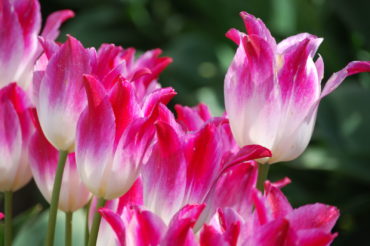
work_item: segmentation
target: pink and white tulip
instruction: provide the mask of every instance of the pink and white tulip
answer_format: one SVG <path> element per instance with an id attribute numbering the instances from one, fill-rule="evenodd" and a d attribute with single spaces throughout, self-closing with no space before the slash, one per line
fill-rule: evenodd
<path id="1" fill-rule="evenodd" d="M 0 212 L 0 219 L 1 221 L 4 217 L 5 218 L 4 214 Z"/>
<path id="2" fill-rule="evenodd" d="M 38 42 L 38 37 L 41 27 L 41 17 L 40 8 L 38 0 L 1 0 L 0 3 L 0 88 L 12 82 L 16 82 L 24 88 L 28 87 L 32 80 L 33 68 L 37 59 L 41 53 L 41 48 Z M 53 13 L 47 18 L 46 23 L 41 35 L 45 38 L 54 40 L 59 34 L 59 27 L 64 21 L 74 16 L 73 12 L 69 10 L 64 10 Z"/>
<path id="3" fill-rule="evenodd" d="M 286 198 L 277 186 L 266 181 L 266 192 L 263 197 L 257 190 L 254 190 L 254 202 L 255 210 L 246 214 L 238 213 L 234 210 L 229 208 L 219 210 L 212 220 L 210 224 L 204 226 L 200 234 L 200 243 L 202 246 L 235 245 L 252 245 L 271 246 L 278 245 L 301 246 L 328 246 L 338 234 L 330 232 L 339 216 L 339 212 L 335 207 L 317 203 L 303 206 L 293 209 Z"/>
<path id="4" fill-rule="evenodd" d="M 161 218 L 151 212 L 136 206 L 125 206 L 120 213 L 115 213 L 108 209 L 103 208 L 99 210 L 105 221 L 109 223 L 115 235 L 114 235 L 113 239 L 110 234 L 101 233 L 97 245 L 107 245 L 107 241 L 112 245 L 122 246 L 151 245 L 159 245 L 168 246 L 172 245 L 185 246 L 198 245 L 196 237 L 193 231 L 194 226 L 204 207 L 204 205 L 187 205 L 177 212 L 171 219 L 170 224 L 165 224 Z"/>
<path id="5" fill-rule="evenodd" d="M 35 182 L 45 199 L 50 203 L 51 199 L 54 182 L 57 170 L 58 160 L 58 150 L 53 147 L 44 136 L 39 125 L 37 125 L 37 129 L 33 135 L 30 142 L 30 165 Z M 61 210 L 67 212 L 73 212 L 85 206 L 88 202 L 91 196 L 90 193 L 81 180 L 78 173 L 74 153 L 69 153 L 67 159 L 65 166 L 58 207 Z M 35 123 L 38 124 L 36 117 Z"/>
<path id="6" fill-rule="evenodd" d="M 118 199 L 108 201 L 105 207 L 98 210 L 103 218 L 100 228 L 98 238 L 97 245 L 116 245 L 118 246 L 125 245 L 196 245 L 196 238 L 193 229 L 205 205 L 187 205 L 179 209 L 169 222 L 165 222 L 162 218 L 143 207 L 143 189 L 140 177 L 128 192 L 123 196 Z"/>
<path id="7" fill-rule="evenodd" d="M 251 165 L 244 165 L 240 164 L 232 167 L 221 177 L 222 181 L 217 182 L 215 190 L 210 192 L 212 199 L 208 199 L 206 205 L 185 205 L 179 208 L 169 219 L 151 210 L 146 210 L 145 197 L 143 193 L 141 180 L 139 179 L 128 193 L 120 198 L 109 202 L 106 207 L 99 210 L 103 217 L 97 245 L 174 245 L 229 246 L 250 245 L 273 246 L 278 245 L 301 246 L 328 246 L 338 234 L 331 231 L 340 213 L 335 207 L 317 203 L 303 206 L 293 209 L 280 189 L 291 181 L 287 179 L 271 184 L 268 180 L 265 184 L 265 194 L 263 195 L 255 188 L 257 168 L 255 164 Z M 212 219 L 197 228 L 207 206 L 217 207 L 211 215 Z M 241 181 L 244 175 L 248 182 Z M 244 186 L 243 190 L 234 186 Z M 164 198 L 158 195 L 159 200 Z M 171 195 L 168 199 L 174 199 Z M 231 182 L 237 180 L 241 182 Z"/>
<path id="8" fill-rule="evenodd" d="M 299 34 L 288 38 L 277 44 L 262 21 L 245 12 L 240 12 L 248 34 L 240 32 L 232 28 L 226 35 L 238 45 L 237 51 L 225 77 L 225 105 L 233 134 L 239 146 L 251 144 L 258 144 L 269 148 L 272 152 L 272 156 L 267 162 L 272 163 L 295 159 L 302 153 L 309 143 L 315 123 L 318 106 L 321 99 L 330 93 L 343 82 L 346 77 L 353 74 L 370 71 L 370 62 L 358 61 L 349 63 L 345 68 L 331 76 L 321 92 L 321 86 L 324 70 L 324 65 L 321 57 L 314 61 L 315 54 L 323 39 L 306 33 Z"/>
<path id="9" fill-rule="evenodd" d="M 135 90 L 132 83 L 120 78 L 115 82 L 113 87 L 109 90 L 105 89 L 100 81 L 95 77 L 91 75 L 85 75 L 85 85 L 88 101 L 88 105 L 82 114 L 78 122 L 77 133 L 77 142 L 76 155 L 79 172 L 84 183 L 95 196 L 109 200 L 119 197 L 128 191 L 138 176 L 142 165 L 147 161 L 147 157 L 154 134 L 155 105 L 161 102 L 165 103 L 176 94 L 171 88 L 158 89 L 144 99 L 143 106 L 136 100 Z"/>
<path id="10" fill-rule="evenodd" d="M 124 49 L 122 47 L 111 44 L 104 44 L 97 50 L 93 64 L 93 73 L 102 83 L 107 88 L 111 88 L 114 84 L 112 79 L 116 76 L 120 76 L 131 82 L 135 88 L 135 93 L 138 98 L 143 98 L 155 90 L 161 87 L 157 80 L 159 75 L 172 61 L 172 59 L 168 57 L 158 57 L 163 52 L 159 49 L 147 51 L 136 59 L 135 58 L 135 49 L 132 48 Z"/>
<path id="11" fill-rule="evenodd" d="M 248 209 L 242 204 L 249 199 L 245 190 L 255 183 L 257 171 L 254 164 L 251 160 L 270 156 L 270 151 L 260 146 L 252 145 L 239 149 L 233 141 L 227 120 L 223 118 L 212 118 L 196 126 L 201 121 L 195 118 L 193 122 L 187 121 L 188 128 L 192 127 L 194 131 L 184 131 L 185 123 L 181 119 L 182 125 L 178 124 L 169 110 L 164 107 L 158 107 L 160 121 L 156 124 L 157 134 L 157 139 L 147 163 L 142 170 L 142 176 L 144 192 L 144 206 L 159 216 L 167 223 L 180 208 L 188 204 L 207 204 L 198 227 L 212 215 L 218 207 L 229 206 L 238 206 L 241 210 Z M 202 112 L 208 112 L 206 106 L 202 105 L 194 109 L 177 106 L 177 111 L 182 115 L 191 112 L 196 115 L 199 108 L 203 108 Z M 226 186 L 236 192 L 229 192 L 227 197 L 219 194 Z"/>
<path id="12" fill-rule="evenodd" d="M 28 145 L 32 134 L 34 130 L 30 113 L 31 104 L 25 92 L 18 86 L 14 83 L 12 83 L 0 90 L 0 191 L 15 191 L 21 188 L 30 181 L 32 174 L 29 166 L 28 153 Z"/>
<path id="13" fill-rule="evenodd" d="M 34 78 L 34 89 L 33 87 L 34 100 L 38 113 L 42 128 L 47 138 L 57 149 L 62 150 L 73 151 L 75 146 L 75 137 L 77 121 L 82 111 L 87 106 L 87 101 L 82 80 L 82 74 L 93 74 L 107 90 L 111 90 L 115 85 L 119 77 L 132 84 L 135 88 L 135 93 L 140 103 L 145 102 L 147 97 L 153 92 L 160 87 L 157 81 L 157 77 L 162 70 L 171 62 L 171 59 L 166 57 L 157 57 L 161 54 L 160 50 L 149 51 L 134 61 L 134 49 L 127 49 L 111 44 L 103 44 L 97 51 L 93 48 L 89 49 L 85 49 L 79 41 L 69 36 L 67 42 L 61 46 L 47 39 L 40 39 L 44 49 L 45 53 L 38 61 Z"/>
<path id="14" fill-rule="evenodd" d="M 34 102 L 42 129 L 46 137 L 56 149 L 66 151 L 73 152 L 75 144 L 76 127 L 78 119 L 82 111 L 86 106 L 87 102 L 83 84 L 83 74 L 91 72 L 90 57 L 88 50 L 84 48 L 80 42 L 73 37 L 69 36 L 66 42 L 60 46 L 50 41 L 43 41 L 45 53 L 49 60 L 46 65 L 45 70 L 36 71 L 34 77 L 34 86 L 33 90 L 34 96 Z"/>

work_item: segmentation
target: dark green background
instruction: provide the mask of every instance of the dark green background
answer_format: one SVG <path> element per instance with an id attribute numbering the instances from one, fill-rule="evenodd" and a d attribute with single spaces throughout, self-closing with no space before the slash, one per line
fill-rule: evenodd
<path id="1" fill-rule="evenodd" d="M 223 109 L 223 81 L 226 70 L 237 47 L 223 35 L 229 28 L 234 27 L 244 31 L 243 25 L 238 13 L 244 10 L 262 19 L 270 29 L 273 35 L 279 41 L 288 36 L 301 32 L 308 32 L 324 38 L 324 42 L 319 50 L 325 61 L 325 81 L 334 72 L 339 70 L 352 60 L 370 60 L 370 1 L 366 0 L 192 0 L 181 1 L 169 0 L 110 0 L 45 0 L 41 2 L 44 17 L 52 11 L 69 8 L 76 12 L 76 17 L 63 26 L 63 33 L 70 33 L 82 41 L 85 46 L 98 46 L 104 42 L 111 42 L 127 47 L 134 47 L 141 51 L 158 47 L 164 50 L 164 55 L 172 57 L 174 61 L 159 78 L 163 86 L 173 86 L 179 94 L 173 102 L 192 106 L 202 101 L 210 105 L 214 113 L 220 115 Z M 341 216 L 335 229 L 339 234 L 333 245 L 368 245 L 370 228 L 370 74 L 363 74 L 349 78 L 338 90 L 322 101 L 314 134 L 310 145 L 302 157 L 292 163 L 279 163 L 271 167 L 270 177 L 273 181 L 288 175 L 293 182 L 283 190 L 295 207 L 309 203 L 321 202 L 337 206 L 341 211 Z M 39 202 L 44 206 L 47 206 L 32 184 L 16 193 L 17 213 Z"/>

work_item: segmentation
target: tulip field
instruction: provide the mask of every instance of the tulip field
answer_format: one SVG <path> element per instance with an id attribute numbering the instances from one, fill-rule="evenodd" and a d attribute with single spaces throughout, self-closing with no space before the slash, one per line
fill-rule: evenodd
<path id="1" fill-rule="evenodd" d="M 92 1 L 30 0 L 0 0 L 0 246 L 96 246 L 295 246 L 368 245 L 367 233 L 370 228 L 370 30 L 367 14 L 370 4 L 365 1 L 348 5 L 345 0 L 288 0 L 212 1 L 130 0 Z"/>

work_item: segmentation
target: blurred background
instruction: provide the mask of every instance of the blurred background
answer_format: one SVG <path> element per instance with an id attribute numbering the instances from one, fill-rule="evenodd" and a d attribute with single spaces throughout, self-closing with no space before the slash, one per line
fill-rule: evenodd
<path id="1" fill-rule="evenodd" d="M 352 60 L 370 60 L 370 1 L 366 0 L 198 0 L 177 1 L 167 0 L 42 0 L 41 5 L 44 18 L 53 11 L 67 8 L 76 11 L 76 17 L 64 24 L 60 41 L 65 39 L 65 34 L 69 33 L 81 40 L 87 46 L 99 46 L 102 42 L 114 43 L 127 47 L 134 47 L 141 51 L 157 48 L 161 48 L 166 56 L 171 56 L 175 60 L 165 71 L 159 79 L 163 86 L 173 86 L 178 93 L 173 103 L 178 103 L 193 106 L 202 101 L 208 104 L 215 115 L 221 115 L 223 111 L 223 81 L 225 73 L 236 49 L 235 44 L 223 36 L 230 27 L 245 31 L 238 12 L 244 10 L 262 19 L 278 42 L 287 36 L 302 32 L 308 32 L 325 38 L 319 51 L 325 62 L 325 81 L 334 72 L 339 70 Z M 333 245 L 367 245 L 370 228 L 370 74 L 362 74 L 350 78 L 337 90 L 322 101 L 314 134 L 310 146 L 302 156 L 294 162 L 277 164 L 271 167 L 270 179 L 274 181 L 287 176 L 292 179 L 292 183 L 283 189 L 294 207 L 309 203 L 321 202 L 337 206 L 341 212 L 341 216 L 334 230 L 340 233 Z M 15 195 L 16 213 L 25 215 L 17 219 L 18 224 L 47 205 L 32 183 Z M 40 230 L 34 225 L 30 233 L 39 234 Z"/>

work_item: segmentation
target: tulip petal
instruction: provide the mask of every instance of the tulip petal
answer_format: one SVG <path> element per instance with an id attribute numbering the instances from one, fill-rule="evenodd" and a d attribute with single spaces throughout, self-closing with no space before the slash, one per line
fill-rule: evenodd
<path id="1" fill-rule="evenodd" d="M 315 65 L 311 57 L 311 52 L 317 49 L 318 45 L 321 41 L 318 39 L 305 39 L 287 49 L 283 55 L 284 64 L 279 72 L 279 82 L 281 90 L 281 98 L 284 109 L 280 117 L 280 126 L 272 151 L 273 155 L 269 162 L 273 163 L 279 160 L 283 160 L 287 161 L 297 158 L 304 150 L 307 146 L 311 137 L 316 117 L 316 113 L 311 115 L 312 106 L 316 103 L 320 96 L 320 85 L 319 76 Z"/>
<path id="2" fill-rule="evenodd" d="M 258 144 L 270 148 L 274 139 L 280 113 L 278 94 L 274 69 L 275 58 L 271 46 L 263 39 L 255 35 L 251 35 L 247 37 L 244 37 L 229 68 L 225 78 L 225 104 L 227 113 L 230 120 L 230 125 L 233 133 L 239 146 L 254 144 Z M 262 129 L 270 129 L 267 131 Z"/>
<path id="3" fill-rule="evenodd" d="M 99 212 L 102 216 L 104 220 L 108 222 L 110 226 L 113 230 L 116 236 L 117 241 L 119 246 L 124 246 L 126 245 L 126 241 L 125 237 L 126 233 L 126 229 L 124 224 L 119 215 L 109 209 L 103 208 L 99 208 Z M 99 241 L 103 241 L 99 239 L 97 245 L 100 245 Z M 106 243 L 106 239 L 104 243 Z"/>
<path id="4" fill-rule="evenodd" d="M 37 110 L 42 128 L 47 138 L 57 149 L 64 150 L 73 150 L 74 146 L 76 126 L 78 118 L 86 105 L 86 95 L 84 92 L 82 75 L 89 72 L 90 68 L 89 56 L 87 52 L 77 40 L 69 36 L 67 42 L 62 45 L 60 49 L 50 60 L 39 88 Z"/>
<path id="5" fill-rule="evenodd" d="M 301 34 L 294 35 L 287 38 L 283 40 L 278 44 L 277 49 L 278 54 L 283 54 L 288 50 L 305 40 L 311 40 L 313 41 L 311 46 L 310 47 L 309 53 L 312 59 L 323 39 L 311 34 L 307 33 L 299 33 Z"/>
<path id="6" fill-rule="evenodd" d="M 219 209 L 217 213 L 214 217 L 211 222 L 213 226 L 204 225 L 203 229 L 200 235 L 200 241 L 201 245 L 228 245 L 233 246 L 240 245 L 240 241 L 239 237 L 241 230 L 241 225 L 242 219 L 233 209 L 228 208 L 224 209 Z"/>
<path id="7" fill-rule="evenodd" d="M 211 114 L 208 108 L 205 104 L 200 104 L 195 107 L 191 108 L 186 106 L 176 105 L 175 104 L 175 109 L 177 113 L 177 120 L 181 125 L 184 129 L 186 131 L 195 131 L 201 128 L 205 122 L 211 119 Z"/>
<path id="8" fill-rule="evenodd" d="M 320 99 L 321 99 L 329 94 L 337 88 L 344 80 L 347 76 L 353 75 L 359 73 L 366 72 L 370 72 L 370 61 L 354 61 L 349 63 L 346 67 L 339 71 L 333 74 L 329 79 L 325 85 L 325 86 L 321 94 Z"/>
<path id="9" fill-rule="evenodd" d="M 44 39 L 54 40 L 58 37 L 60 32 L 59 29 L 63 22 L 64 22 L 69 19 L 74 17 L 74 12 L 70 10 L 60 10 L 62 11 L 57 11 L 48 16 L 46 23 L 41 35 Z"/>
<path id="10" fill-rule="evenodd" d="M 119 46 L 115 46 L 114 44 L 102 44 L 98 50 L 97 55 L 96 53 L 97 58 L 96 62 L 93 67 L 94 75 L 98 77 L 101 81 L 104 81 L 104 78 L 121 63 L 125 63 L 125 61 L 120 58 L 123 52 L 123 48 Z M 119 74 L 123 71 L 123 67 L 119 66 L 120 69 Z"/>
<path id="11" fill-rule="evenodd" d="M 115 117 L 116 130 L 116 134 L 115 138 L 117 142 L 122 135 L 124 131 L 129 126 L 132 121 L 141 116 L 139 106 L 136 100 L 134 88 L 131 83 L 122 81 L 118 81 L 115 85 L 111 90 L 109 95 Z"/>
<path id="12" fill-rule="evenodd" d="M 313 230 L 306 230 L 298 231 L 298 235 L 299 241 L 297 244 L 301 246 L 326 246 L 330 245 L 337 235 L 337 234 L 324 233 L 323 231 L 319 230 L 311 229 Z"/>
<path id="13" fill-rule="evenodd" d="M 304 39 L 300 42 L 293 45 L 285 50 L 282 54 L 284 64 L 279 72 L 279 82 L 281 90 L 281 96 L 286 108 L 290 109 L 293 105 L 301 110 L 306 111 L 309 106 L 318 99 L 320 91 L 320 84 L 318 78 L 316 67 L 313 65 L 311 53 L 316 51 L 322 40 L 317 38 L 313 38 L 311 39 Z"/>
<path id="14" fill-rule="evenodd" d="M 75 157 L 75 152 L 68 155 L 66 164 L 64 170 L 62 182 L 62 186 L 60 194 L 59 207 L 62 211 L 71 212 L 77 211 L 77 210 L 82 208 L 90 201 L 91 195 L 87 188 L 83 183 L 78 172 Z M 50 188 L 50 191 L 52 191 L 53 184 Z"/>
<path id="15" fill-rule="evenodd" d="M 187 205 L 180 210 L 172 219 L 169 225 L 168 230 L 162 242 L 163 246 L 177 245 L 182 246 L 192 246 L 198 245 L 194 233 L 192 229 L 205 206 L 204 204 L 202 205 Z"/>
<path id="16" fill-rule="evenodd" d="M 144 77 L 142 77 L 140 81 L 147 87 L 151 81 L 158 77 L 161 72 L 172 62 L 172 58 L 166 57 L 160 57 L 158 56 L 162 53 L 162 49 L 155 49 L 146 52 L 138 58 L 136 62 L 135 63 L 133 70 L 133 74 L 141 68 L 148 68 L 151 72 L 152 73 Z"/>
<path id="17" fill-rule="evenodd" d="M 338 209 L 332 206 L 317 203 L 315 204 L 302 206 L 296 209 L 291 213 L 287 216 L 287 218 L 291 224 L 292 228 L 296 230 L 309 229 L 319 229 L 324 232 L 329 233 L 335 224 L 339 216 L 339 212 Z"/>
<path id="18" fill-rule="evenodd" d="M 230 157 L 229 161 L 227 162 L 225 166 L 227 167 L 247 161 L 268 157 L 271 157 L 272 154 L 271 151 L 261 146 L 257 145 L 247 145 L 240 149 L 237 153 Z"/>
<path id="19" fill-rule="evenodd" d="M 33 176 L 37 186 L 46 200 L 50 203 L 51 199 L 51 193 L 54 182 L 55 175 L 57 167 L 58 159 L 58 152 L 45 138 L 40 130 L 37 130 L 31 139 L 30 144 L 30 164 Z"/>
<path id="20" fill-rule="evenodd" d="M 147 96 L 144 100 L 143 107 L 142 105 L 144 117 L 145 116 L 150 116 L 152 113 L 155 107 L 160 103 L 165 105 L 177 94 L 173 88 L 172 87 L 168 87 L 166 88 L 162 88 L 155 90 Z"/>
<path id="21" fill-rule="evenodd" d="M 266 205 L 271 213 L 272 219 L 282 218 L 286 216 L 293 211 L 293 209 L 287 199 L 281 191 L 281 190 L 273 185 L 268 181 L 267 180 L 267 185 L 265 185 L 266 190 L 265 188 Z"/>
<path id="22" fill-rule="evenodd" d="M 46 39 L 42 37 L 39 37 L 39 42 L 41 43 L 45 56 L 46 54 L 47 59 L 49 59 L 56 53 L 60 50 L 60 45 L 58 45 L 58 43 L 52 40 Z M 46 69 L 46 68 L 47 67 L 43 68 Z"/>
<path id="23" fill-rule="evenodd" d="M 22 137 L 21 124 L 18 117 L 17 113 L 13 105 L 10 101 L 3 101 L 3 99 L 0 103 L 0 146 L 1 144 L 0 153 L 1 158 L 0 161 L 0 191 L 10 191 L 12 190 L 16 180 L 17 170 L 20 164 L 22 152 Z"/>
<path id="24" fill-rule="evenodd" d="M 104 95 L 105 90 L 100 83 L 92 76 L 85 76 L 85 84 L 88 101 L 88 106 L 82 113 L 77 126 L 77 141 L 76 154 L 78 169 L 83 181 L 92 193 L 99 197 L 105 197 L 107 190 L 107 184 L 109 177 L 107 172 L 111 172 L 113 153 L 113 148 L 115 136 L 115 119 L 113 110 L 107 95 Z"/>
<path id="25" fill-rule="evenodd" d="M 229 29 L 225 35 L 228 38 L 233 41 L 233 42 L 239 46 L 241 42 L 241 39 L 246 36 L 246 34 L 241 32 L 238 30 L 234 28 L 230 28 L 232 29 Z"/>
<path id="26" fill-rule="evenodd" d="M 161 240 L 165 231 L 165 227 L 166 227 L 160 218 L 154 214 L 148 211 L 142 211 L 136 207 L 135 211 L 135 215 L 134 219 L 138 222 L 130 222 L 135 225 L 138 224 L 138 228 L 131 230 L 133 239 L 132 241 L 136 241 L 134 245 L 160 245 Z"/>
<path id="27" fill-rule="evenodd" d="M 242 18 L 248 35 L 256 35 L 263 39 L 271 45 L 271 47 L 275 48 L 276 44 L 276 43 L 275 39 L 271 36 L 270 32 L 265 25 L 261 19 L 257 18 L 252 15 L 244 11 L 239 14 Z"/>
<path id="28" fill-rule="evenodd" d="M 250 162 L 248 163 L 244 163 L 232 166 L 224 170 L 219 176 L 214 186 L 210 191 L 205 201 L 207 206 L 197 224 L 197 229 L 201 225 L 200 222 L 204 223 L 204 222 L 209 220 L 210 218 L 218 208 L 230 207 L 240 214 L 248 216 L 252 210 L 252 191 L 255 186 L 257 175 L 257 168 L 255 162 Z M 226 189 L 229 192 L 225 192 Z"/>
<path id="29" fill-rule="evenodd" d="M 144 185 L 144 204 L 163 219 L 167 223 L 182 204 L 182 200 L 184 195 L 186 182 L 186 166 L 182 143 L 180 137 L 171 126 L 162 122 L 156 124 L 158 141 L 153 149 L 152 154 L 147 164 L 143 168 L 142 172 Z"/>
<path id="30" fill-rule="evenodd" d="M 208 225 L 204 225 L 202 230 L 200 234 L 200 245 L 205 246 L 229 246 L 229 243 L 226 241 L 221 233 L 211 226 Z"/>
<path id="31" fill-rule="evenodd" d="M 117 213 L 122 213 L 123 209 L 125 206 L 134 205 L 142 205 L 144 204 L 143 197 L 143 182 L 141 178 L 139 177 L 134 183 L 128 192 L 127 192 L 122 196 L 119 199 L 118 205 L 117 208 Z"/>
<path id="32" fill-rule="evenodd" d="M 111 199 L 116 198 L 126 193 L 132 186 L 140 173 L 141 167 L 148 162 L 148 155 L 150 152 L 150 145 L 154 135 L 155 129 L 150 119 L 139 118 L 132 122 L 124 133 L 119 141 L 114 155 L 113 164 L 109 167 L 107 166 L 105 171 L 107 172 L 106 181 L 107 191 L 106 198 Z"/>
<path id="33" fill-rule="evenodd" d="M 221 161 L 223 152 L 222 145 L 216 131 L 216 126 L 211 123 L 210 122 L 188 139 L 186 146 L 185 155 L 187 162 L 187 173 L 186 194 L 185 198 L 188 203 L 192 203 L 204 201 L 206 195 L 220 171 L 222 162 Z"/>
<path id="34" fill-rule="evenodd" d="M 57 171 L 58 157 L 58 152 L 46 139 L 41 130 L 40 126 L 38 126 L 36 131 L 31 138 L 29 150 L 30 156 L 30 164 L 33 176 L 37 185 L 45 199 L 50 203 L 54 184 L 55 176 Z M 89 192 L 80 179 L 79 174 L 77 170 L 74 153 L 68 155 L 64 170 L 58 208 L 66 212 L 72 212 L 77 210 L 86 205 L 90 198 L 90 194 Z M 35 120 L 35 124 L 39 124 L 36 117 Z"/>
<path id="35" fill-rule="evenodd" d="M 2 69 L 0 70 L 1 86 L 4 86 L 11 82 L 14 82 L 14 78 L 17 78 L 20 74 L 19 68 L 19 64 L 25 51 L 25 47 L 23 37 L 23 32 L 22 27 L 19 21 L 16 13 L 13 9 L 11 5 L 10 1 L 2 1 L 2 5 L 0 9 L 0 24 L 1 28 L 0 37 L 0 66 Z"/>
<path id="36" fill-rule="evenodd" d="M 283 219 L 279 219 L 271 222 L 265 225 L 259 230 L 257 235 L 256 236 L 256 243 L 255 245 L 267 246 L 286 245 L 295 245 L 289 237 L 289 223 L 287 220 Z"/>
<path id="37" fill-rule="evenodd" d="M 37 0 L 15 0 L 14 3 L 14 8 L 18 16 L 19 23 L 23 31 L 23 35 L 22 36 L 24 40 L 25 48 L 27 53 L 30 52 L 35 52 L 37 42 L 36 35 L 39 33 L 41 25 L 41 21 L 40 8 L 39 4 Z"/>

